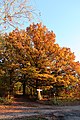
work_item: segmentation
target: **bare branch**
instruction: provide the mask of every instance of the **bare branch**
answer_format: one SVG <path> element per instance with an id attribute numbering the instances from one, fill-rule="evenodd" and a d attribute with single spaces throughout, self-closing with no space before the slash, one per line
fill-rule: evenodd
<path id="1" fill-rule="evenodd" d="M 6 28 L 5 29 L 5 30 L 12 27 L 14 28 L 17 27 L 19 28 L 21 25 L 22 24 L 26 21 L 29 20 L 29 21 L 33 19 L 33 16 L 37 15 L 35 11 L 30 4 L 29 0 L 1 0 L 0 9 L 0 29 L 2 32 L 2 29 Z M 2 27 L 3 25 L 3 28 Z"/>

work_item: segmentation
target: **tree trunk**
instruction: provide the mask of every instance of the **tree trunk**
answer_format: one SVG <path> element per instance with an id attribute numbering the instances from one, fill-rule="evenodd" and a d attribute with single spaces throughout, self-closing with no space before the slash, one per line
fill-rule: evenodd
<path id="1" fill-rule="evenodd" d="M 38 95 L 37 91 L 38 87 L 38 80 L 36 80 L 36 99 L 38 99 Z"/>
<path id="2" fill-rule="evenodd" d="M 26 93 L 25 89 L 26 91 L 26 83 L 24 79 L 23 86 L 23 95 L 24 97 Z"/>
<path id="3" fill-rule="evenodd" d="M 8 90 L 9 97 L 13 96 L 13 91 L 12 80 L 13 76 L 12 78 L 13 69 L 11 70 L 9 70 L 10 77 L 9 84 L 9 92 Z"/>

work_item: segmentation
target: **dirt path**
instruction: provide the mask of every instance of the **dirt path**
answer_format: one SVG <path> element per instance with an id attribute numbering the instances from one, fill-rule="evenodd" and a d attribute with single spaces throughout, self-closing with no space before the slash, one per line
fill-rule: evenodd
<path id="1" fill-rule="evenodd" d="M 57 106 L 43 105 L 36 102 L 32 102 L 26 101 L 27 102 L 21 101 L 17 101 L 19 102 L 15 102 L 11 105 L 0 105 L 0 120 L 5 119 L 9 119 L 7 120 L 15 118 L 21 119 L 19 118 L 23 117 L 28 116 L 26 117 L 33 116 L 45 116 L 43 117 L 47 118 L 47 120 L 80 120 L 80 105 L 76 106 L 64 106 L 60 107 L 62 106 Z"/>

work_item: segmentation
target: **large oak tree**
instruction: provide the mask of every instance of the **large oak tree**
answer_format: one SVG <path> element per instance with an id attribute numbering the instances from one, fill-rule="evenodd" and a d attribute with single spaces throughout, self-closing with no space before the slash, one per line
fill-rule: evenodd
<path id="1" fill-rule="evenodd" d="M 80 64 L 77 62 L 75 62 L 75 58 L 74 53 L 71 52 L 70 48 L 64 48 L 66 47 L 61 48 L 58 44 L 56 44 L 55 36 L 56 37 L 53 31 L 50 31 L 44 26 L 40 23 L 38 24 L 32 24 L 24 30 L 18 31 L 20 30 L 16 29 L 8 34 L 4 36 L 5 46 L 3 46 L 3 51 L 4 52 L 0 53 L 2 57 L 1 60 L 1 64 L 3 59 L 4 61 L 3 60 L 4 65 L 4 69 L 6 76 L 10 76 L 9 77 L 10 86 L 14 84 L 17 81 L 21 81 L 23 85 L 23 94 L 25 94 L 25 89 L 26 83 L 28 86 L 32 86 L 34 88 L 41 88 L 44 86 L 54 86 L 55 83 L 57 87 L 58 86 L 66 86 L 64 87 L 76 85 L 79 81 L 80 71 L 79 73 L 80 68 Z"/>

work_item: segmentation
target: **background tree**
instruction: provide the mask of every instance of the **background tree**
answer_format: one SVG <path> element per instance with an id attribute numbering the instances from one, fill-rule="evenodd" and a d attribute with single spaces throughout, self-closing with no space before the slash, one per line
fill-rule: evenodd
<path id="1" fill-rule="evenodd" d="M 79 71 L 80 67 L 79 63 L 75 62 L 75 57 L 74 53 L 71 52 L 70 48 L 66 48 L 65 47 L 61 48 L 57 54 L 54 55 L 56 55 L 54 60 L 53 63 L 53 67 L 54 65 L 52 72 L 52 73 L 55 77 L 56 79 L 56 83 L 54 84 L 57 88 L 61 86 L 62 85 L 63 86 L 64 84 L 64 88 L 69 89 L 67 90 L 72 89 L 78 84 L 76 83 L 79 83 L 80 82 L 79 77 Z"/>
<path id="2" fill-rule="evenodd" d="M 2 84 L 1 86 L 5 89 L 4 93 L 6 90 L 6 94 L 8 92 L 11 94 L 13 87 L 13 86 L 12 82 L 13 84 L 16 77 L 16 75 L 15 75 L 18 64 L 17 62 L 16 64 L 16 57 L 15 50 L 14 49 L 8 41 L 5 41 L 4 36 L 3 36 L 1 40 L 0 38 L 0 44 L 1 42 L 0 47 L 0 80 Z"/>

